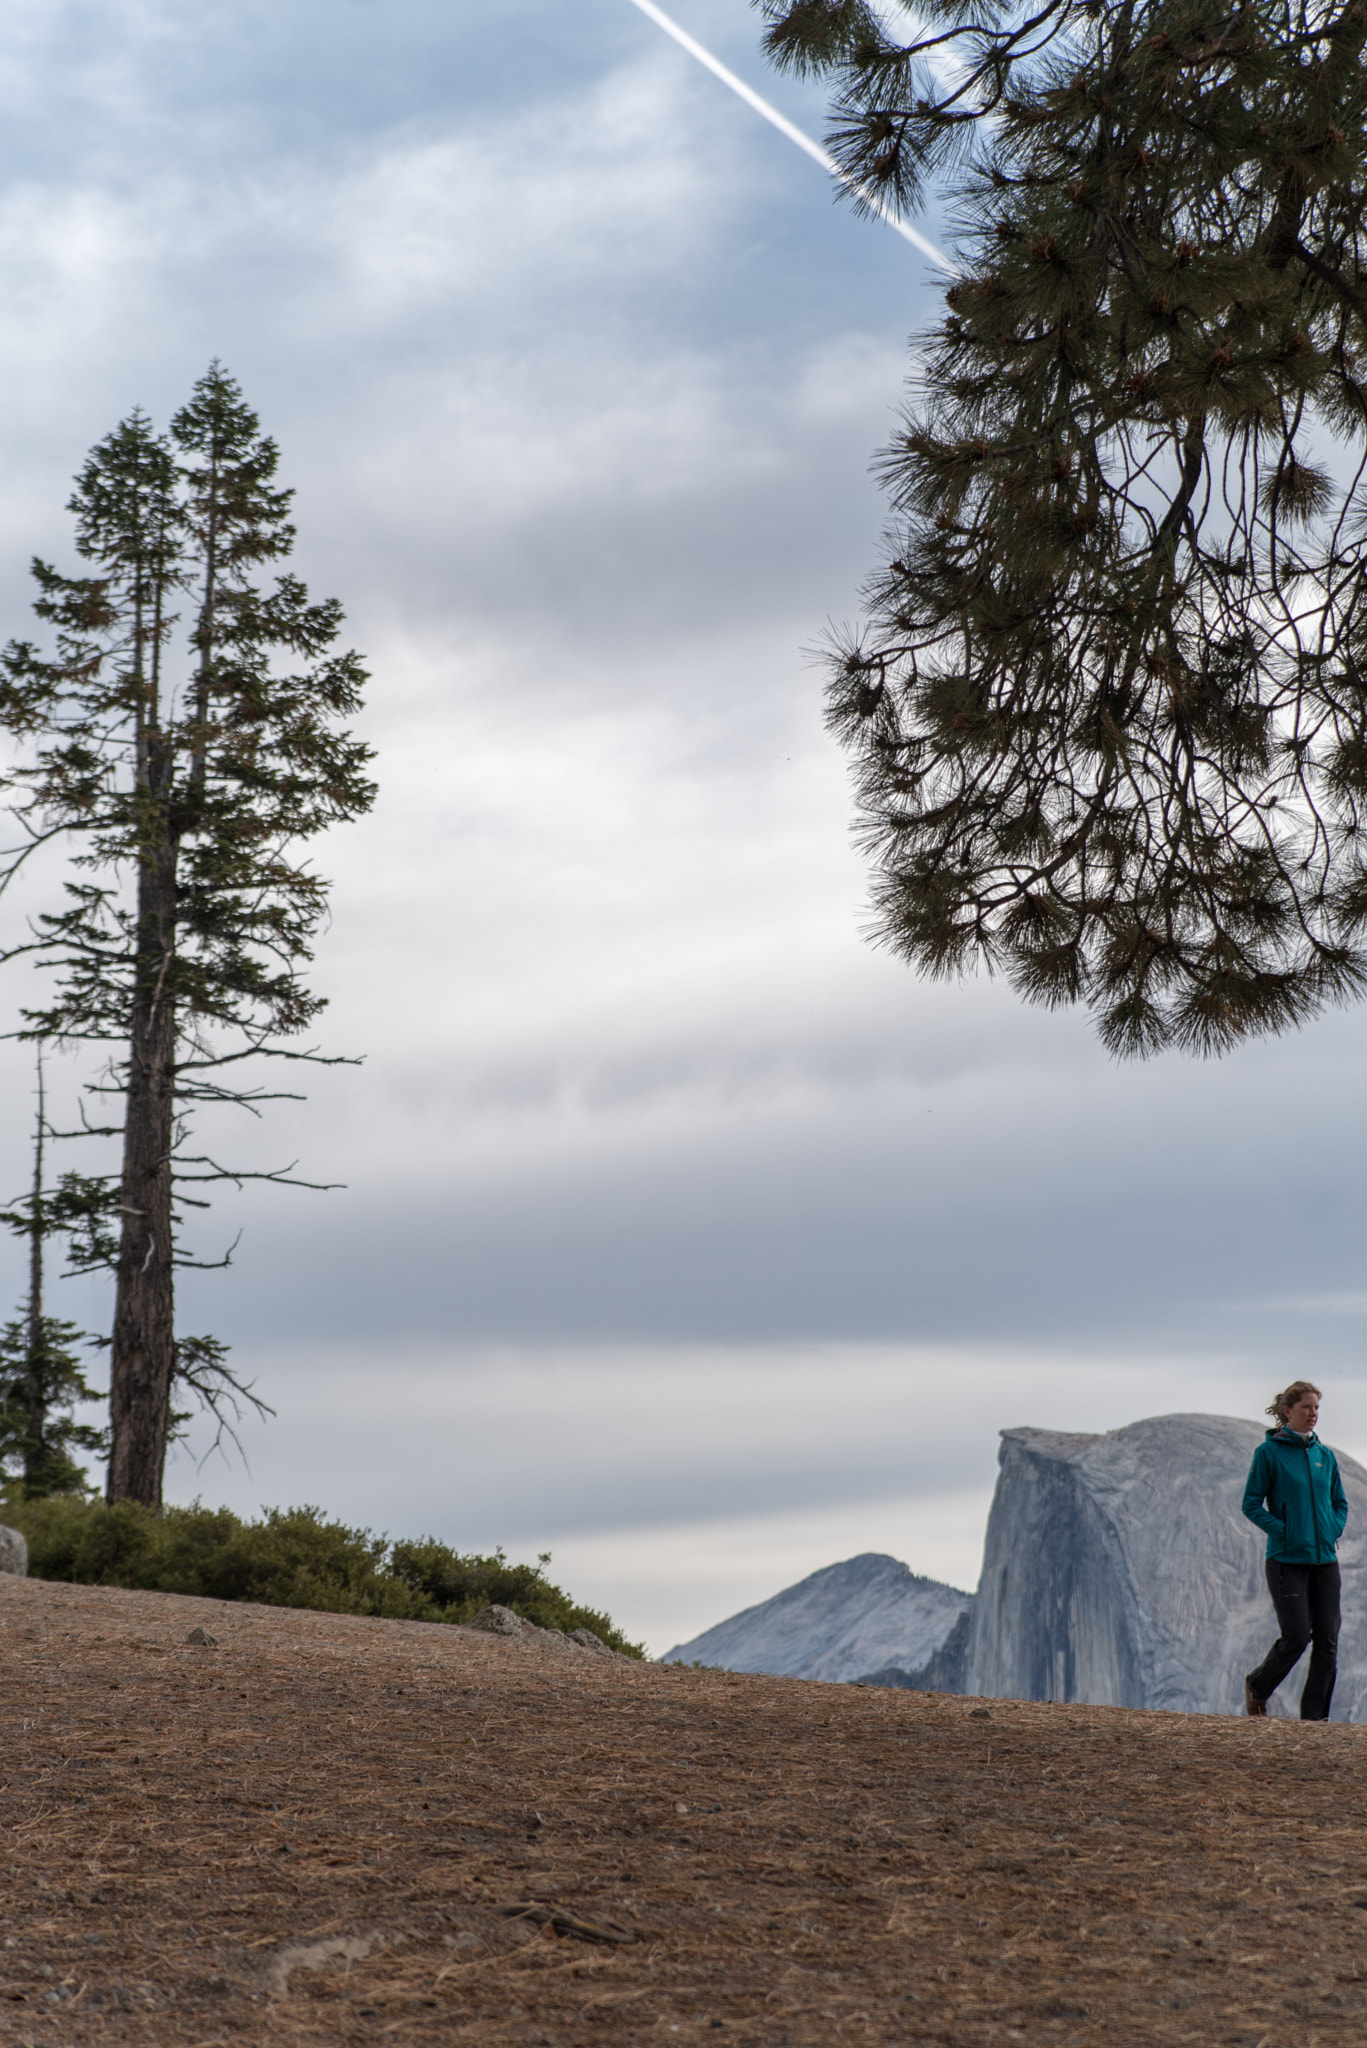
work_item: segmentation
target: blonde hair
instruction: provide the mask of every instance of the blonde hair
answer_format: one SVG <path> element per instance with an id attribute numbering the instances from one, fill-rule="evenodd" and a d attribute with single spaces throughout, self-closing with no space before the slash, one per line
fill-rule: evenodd
<path id="1" fill-rule="evenodd" d="M 1302 1379 L 1294 1381 L 1274 1397 L 1265 1412 L 1284 1425 L 1288 1411 L 1306 1393 L 1312 1394 L 1318 1399 L 1322 1398 L 1321 1390 L 1311 1382 Z"/>

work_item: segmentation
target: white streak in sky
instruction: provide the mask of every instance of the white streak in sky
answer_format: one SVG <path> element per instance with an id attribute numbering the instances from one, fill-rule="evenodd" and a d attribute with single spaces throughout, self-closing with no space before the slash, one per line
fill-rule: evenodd
<path id="1" fill-rule="evenodd" d="M 945 270 L 954 268 L 949 259 L 932 243 L 904 221 L 873 192 L 844 173 L 831 155 L 753 90 L 650 0 L 631 0 L 633 4 L 757 112 L 858 197 L 900 235 Z"/>

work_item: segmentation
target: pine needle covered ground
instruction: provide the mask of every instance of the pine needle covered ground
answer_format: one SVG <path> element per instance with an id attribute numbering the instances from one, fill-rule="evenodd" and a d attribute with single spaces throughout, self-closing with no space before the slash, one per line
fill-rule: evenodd
<path id="1" fill-rule="evenodd" d="M 560 1655 L 454 1628 L 0 1578 L 1 2042 L 9 2044 L 425 2043 L 578 2044 L 732 2040 L 766 2048 L 921 2042 L 1124 2048 L 1182 2042 L 1292 2048 L 1367 2039 L 1367 1730 L 925 1696 Z M 186 1643 L 196 1625 L 218 1637 L 213 1649 Z"/>

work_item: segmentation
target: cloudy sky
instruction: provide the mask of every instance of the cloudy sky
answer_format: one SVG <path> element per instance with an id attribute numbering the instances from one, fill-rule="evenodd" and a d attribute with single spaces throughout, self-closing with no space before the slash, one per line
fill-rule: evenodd
<path id="1" fill-rule="evenodd" d="M 292 1160 L 346 1191 L 225 1199 L 204 1249 L 244 1229 L 233 1273 L 186 1283 L 183 1324 L 224 1337 L 279 1416 L 246 1436 L 250 1466 L 178 1455 L 168 1490 L 242 1508 L 307 1500 L 374 1527 L 554 1558 L 554 1575 L 660 1649 L 827 1562 L 870 1548 L 971 1586 L 1003 1425 L 1096 1429 L 1179 1408 L 1251 1414 L 1295 1371 L 1324 1378 L 1329 1439 L 1367 1456 L 1361 1012 L 1216 1064 L 1112 1065 L 1081 1020 L 1029 1012 L 987 981 L 933 989 L 869 948 L 842 761 L 822 733 L 814 649 L 829 621 L 853 617 L 884 517 L 868 460 L 892 427 L 914 333 L 937 314 L 931 267 L 892 232 L 833 203 L 828 180 L 623 0 L 229 0 L 209 11 L 158 0 L 12 0 L 0 73 L 5 178 L 0 200 L 0 595 L 6 634 L 26 632 L 28 557 L 70 558 L 64 499 L 83 452 L 137 401 L 164 420 L 215 354 L 244 382 L 298 491 L 299 567 L 317 594 L 338 594 L 375 675 L 364 731 L 379 751 L 379 807 L 320 850 L 336 909 L 317 961 L 329 1049 L 366 1056 L 237 1141 L 245 1163 Z M 810 130 L 822 112 L 807 90 L 765 76 L 745 0 L 672 0 L 675 16 Z M 7 1181 L 26 1173 L 27 1070 L 5 1052 Z M 105 1326 L 104 1292 L 70 1287 L 58 1310 Z"/>

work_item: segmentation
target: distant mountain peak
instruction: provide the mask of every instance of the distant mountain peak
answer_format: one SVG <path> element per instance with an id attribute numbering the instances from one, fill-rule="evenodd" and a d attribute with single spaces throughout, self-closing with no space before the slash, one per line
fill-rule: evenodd
<path id="1" fill-rule="evenodd" d="M 882 1553 L 865 1553 L 824 1568 L 667 1652 L 663 1661 L 717 1665 L 729 1669 L 845 1682 L 889 1665 L 911 1670 L 924 1666 L 974 1599 L 967 1592 L 914 1573 L 904 1562 Z"/>

